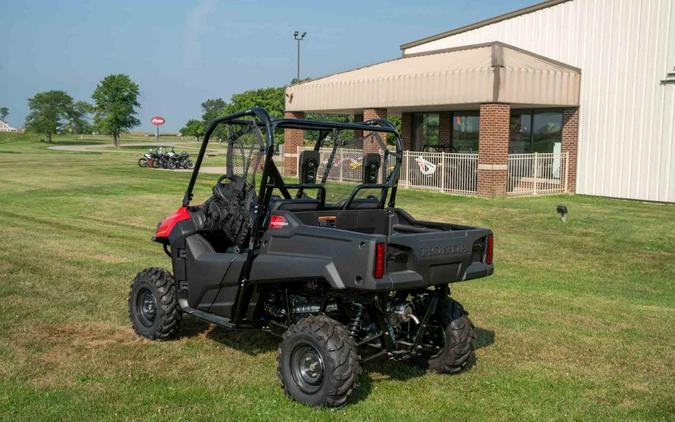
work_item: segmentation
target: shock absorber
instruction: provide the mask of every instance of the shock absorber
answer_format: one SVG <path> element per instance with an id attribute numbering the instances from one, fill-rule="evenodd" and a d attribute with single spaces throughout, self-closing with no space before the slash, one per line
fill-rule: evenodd
<path id="1" fill-rule="evenodd" d="M 354 304 L 356 311 L 354 317 L 350 322 L 348 329 L 351 337 L 356 338 L 359 333 L 361 325 L 363 312 L 363 306 L 360 304 Z"/>

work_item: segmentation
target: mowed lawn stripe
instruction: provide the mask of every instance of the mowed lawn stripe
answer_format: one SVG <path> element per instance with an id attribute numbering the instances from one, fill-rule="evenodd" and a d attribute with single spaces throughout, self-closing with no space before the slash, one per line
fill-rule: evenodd
<path id="1" fill-rule="evenodd" d="M 179 340 L 158 344 L 137 338 L 129 326 L 126 303 L 129 282 L 142 267 L 171 265 L 158 244 L 149 241 L 158 220 L 178 207 L 190 174 L 139 168 L 135 163 L 142 151 L 79 153 L 47 150 L 36 135 L 0 135 L 0 302 L 0 419 L 15 420 L 225 419 L 260 420 L 489 420 L 594 419 L 667 420 L 675 417 L 675 221 L 675 206 L 579 196 L 487 200 L 399 189 L 398 204 L 420 219 L 491 227 L 496 233 L 496 274 L 491 278 L 452 285 L 453 293 L 469 311 L 478 331 L 477 365 L 457 377 L 428 374 L 402 363 L 374 362 L 366 365 L 353 401 L 345 409 L 334 411 L 307 408 L 284 397 L 275 374 L 277 338 L 255 331 L 232 332 L 189 318 Z M 208 194 L 217 175 L 208 175 L 200 182 L 197 202 Z M 561 223 L 554 211 L 557 203 L 565 203 L 570 211 L 568 224 Z M 55 136 L 57 145 L 104 142 L 99 138 L 76 140 Z M 330 182 L 328 190 L 343 196 L 351 187 Z M 218 166 L 218 156 L 209 159 Z"/>

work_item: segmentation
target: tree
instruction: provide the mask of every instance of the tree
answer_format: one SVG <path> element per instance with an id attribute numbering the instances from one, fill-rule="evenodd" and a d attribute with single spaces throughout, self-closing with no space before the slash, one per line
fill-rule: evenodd
<path id="1" fill-rule="evenodd" d="M 95 112 L 94 121 L 98 128 L 104 133 L 112 135 L 115 147 L 119 147 L 119 137 L 121 133 L 140 124 L 135 108 L 141 106 L 138 102 L 139 86 L 134 82 L 126 74 L 114 74 L 105 77 L 98 85 L 92 96 L 95 103 Z"/>
<path id="2" fill-rule="evenodd" d="M 94 107 L 90 104 L 84 101 L 78 101 L 74 103 L 66 130 L 71 133 L 79 134 L 90 133 L 92 132 L 92 126 L 90 123 L 90 119 L 89 115 L 94 112 Z"/>
<path id="3" fill-rule="evenodd" d="M 73 98 L 63 91 L 54 90 L 40 93 L 27 100 L 30 112 L 26 119 L 25 126 L 27 130 L 47 134 L 48 142 L 52 143 L 52 134 L 61 132 L 64 126 L 69 120 L 73 112 Z"/>
<path id="4" fill-rule="evenodd" d="M 220 98 L 216 99 L 209 99 L 202 103 L 203 117 L 203 122 L 206 128 L 215 118 L 256 106 L 263 107 L 269 112 L 272 117 L 283 117 L 284 111 L 284 87 L 272 87 L 270 88 L 265 88 L 249 90 L 240 93 L 232 94 L 230 102 L 226 102 Z"/>
<path id="5" fill-rule="evenodd" d="M 199 142 L 201 137 L 205 134 L 205 127 L 203 122 L 195 119 L 190 119 L 185 125 L 185 127 L 180 130 L 181 136 L 192 136 L 196 138 L 197 142 Z"/>
<path id="6" fill-rule="evenodd" d="M 208 99 L 201 104 L 202 109 L 203 113 L 202 116 L 202 120 L 205 126 L 208 126 L 209 123 L 219 116 L 220 116 L 222 111 L 226 107 L 226 103 L 221 97 L 216 99 Z"/>
<path id="7" fill-rule="evenodd" d="M 228 114 L 232 113 L 256 106 L 265 108 L 272 117 L 282 118 L 284 114 L 284 87 L 272 87 L 268 88 L 255 89 L 232 95 L 230 102 L 224 108 L 224 114 Z"/>
<path id="8" fill-rule="evenodd" d="M 265 107 L 272 117 L 282 117 L 284 113 L 284 87 L 274 87 L 270 88 L 264 88 L 245 91 L 241 93 L 233 94 L 229 103 L 220 98 L 216 99 L 209 99 L 202 103 L 203 117 L 204 128 L 208 128 L 209 124 L 216 118 L 252 107 L 256 106 Z M 221 126 L 214 131 L 213 136 L 219 138 L 226 136 Z"/>
<path id="9" fill-rule="evenodd" d="M 5 121 L 6 118 L 9 113 L 8 108 L 6 107 L 0 107 L 0 121 Z"/>

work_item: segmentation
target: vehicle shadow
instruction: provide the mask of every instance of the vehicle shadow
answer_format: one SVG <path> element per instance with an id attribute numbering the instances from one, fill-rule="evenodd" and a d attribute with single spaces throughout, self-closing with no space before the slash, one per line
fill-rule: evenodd
<path id="1" fill-rule="evenodd" d="M 281 339 L 268 333 L 256 329 L 233 330 L 225 329 L 195 318 L 186 317 L 182 328 L 180 337 L 188 338 L 202 336 L 252 356 L 262 353 L 268 353 L 276 350 Z M 353 403 L 366 399 L 372 391 L 374 385 L 391 381 L 403 381 L 424 376 L 428 371 L 409 361 L 400 362 L 380 359 L 362 364 L 362 373 L 350 400 Z M 475 350 L 488 347 L 495 342 L 495 331 L 479 327 L 475 327 L 476 338 L 475 343 Z M 476 363 L 473 359 L 466 369 L 470 369 Z"/>
<path id="2" fill-rule="evenodd" d="M 203 336 L 209 339 L 252 356 L 263 353 L 271 352 L 276 350 L 280 339 L 270 334 L 257 329 L 247 329 L 235 330 L 219 327 L 205 321 L 190 317 L 185 317 L 180 332 L 180 338 L 189 338 Z"/>
<path id="3" fill-rule="evenodd" d="M 475 342 L 475 348 L 476 350 L 487 347 L 491 346 L 495 341 L 495 331 L 478 327 L 475 327 L 475 333 L 476 337 Z"/>
<path id="4" fill-rule="evenodd" d="M 400 362 L 384 360 L 376 360 L 362 365 L 363 372 L 359 379 L 357 387 L 353 393 L 351 401 L 356 402 L 363 400 L 367 398 L 375 384 L 383 382 L 385 383 L 392 380 L 401 381 L 424 376 L 428 371 L 420 367 L 409 361 Z M 474 345 L 476 350 L 487 347 L 493 344 L 495 340 L 495 331 L 478 327 L 475 327 L 475 331 L 476 337 Z M 468 364 L 465 370 L 470 370 L 476 363 L 475 356 Z"/>

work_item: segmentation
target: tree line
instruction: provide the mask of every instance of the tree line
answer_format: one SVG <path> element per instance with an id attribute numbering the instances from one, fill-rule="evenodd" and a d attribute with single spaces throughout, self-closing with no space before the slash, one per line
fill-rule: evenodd
<path id="1" fill-rule="evenodd" d="M 56 90 L 38 93 L 28 100 L 30 112 L 26 119 L 25 128 L 29 131 L 47 134 L 48 142 L 52 142 L 52 134 L 61 133 L 70 133 L 81 134 L 97 132 L 112 135 L 115 146 L 119 146 L 119 134 L 141 124 L 137 117 L 139 86 L 123 73 L 106 76 L 98 85 L 92 95 L 93 103 L 75 100 L 65 92 Z M 284 103 L 285 87 L 270 87 L 244 91 L 232 95 L 228 102 L 220 98 L 208 99 L 201 104 L 202 115 L 200 119 L 190 119 L 180 131 L 182 135 L 194 137 L 199 141 L 212 121 L 219 117 L 257 106 L 265 108 L 273 118 L 281 118 L 284 114 Z M 352 116 L 336 115 L 308 114 L 305 118 L 345 122 L 351 120 Z M 0 107 L 0 120 L 4 119 L 8 113 L 7 107 Z M 391 119 L 398 126 L 398 119 Z"/>
<path id="2" fill-rule="evenodd" d="M 25 129 L 30 132 L 43 133 L 47 135 L 48 142 L 52 143 L 52 134 L 67 133 L 83 134 L 97 132 L 112 136 L 115 147 L 119 145 L 120 134 L 140 124 L 137 115 L 139 87 L 128 75 L 120 74 L 115 74 L 104 77 L 97 86 L 92 95 L 93 104 L 85 101 L 76 101 L 64 91 L 54 90 L 38 93 L 28 99 L 29 112 L 25 124 Z M 4 119 L 8 111 L 3 107 L 0 112 Z"/>
<path id="3" fill-rule="evenodd" d="M 265 108 L 273 118 L 280 118 L 284 116 L 284 106 L 285 87 L 272 87 L 248 90 L 237 94 L 233 94 L 229 102 L 225 102 L 222 98 L 208 99 L 201 104 L 202 114 L 201 119 L 190 119 L 180 131 L 182 136 L 188 136 L 195 137 L 198 142 L 204 134 L 209 125 L 214 119 L 252 107 L 257 106 Z M 306 113 L 306 119 L 342 122 L 348 122 L 354 120 L 352 115 Z M 400 117 L 393 116 L 389 118 L 400 130 Z M 275 135 L 283 143 L 283 132 Z M 297 83 L 294 79 L 291 83 Z"/>
<path id="4" fill-rule="evenodd" d="M 180 131 L 182 136 L 189 136 L 194 137 L 199 141 L 204 134 L 210 123 L 217 118 L 256 106 L 262 107 L 266 109 L 272 117 L 278 118 L 283 117 L 284 111 L 284 87 L 272 87 L 249 90 L 239 93 L 233 94 L 229 102 L 227 102 L 221 98 L 212 99 L 208 99 L 201 104 L 202 114 L 201 119 L 190 119 Z"/>

